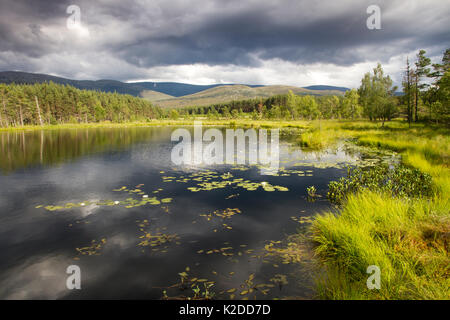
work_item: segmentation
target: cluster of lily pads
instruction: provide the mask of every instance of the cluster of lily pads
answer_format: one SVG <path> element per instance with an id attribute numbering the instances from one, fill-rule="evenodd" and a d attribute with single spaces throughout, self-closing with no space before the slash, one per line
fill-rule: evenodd
<path id="1" fill-rule="evenodd" d="M 125 208 L 130 208 L 144 205 L 148 204 L 153 205 L 158 205 L 162 203 L 169 203 L 174 199 L 170 198 L 166 198 L 158 199 L 156 196 L 150 197 L 143 191 L 139 188 L 143 186 L 143 184 L 139 184 L 135 189 L 128 189 L 125 185 L 118 189 L 113 189 L 113 191 L 120 192 L 127 192 L 130 194 L 134 194 L 142 196 L 142 199 L 131 198 L 127 198 L 126 201 L 114 201 L 114 204 L 121 204 L 125 205 Z M 154 189 L 153 193 L 158 193 L 164 189 L 159 188 L 155 190 Z"/>
<path id="2" fill-rule="evenodd" d="M 276 191 L 289 191 L 289 189 L 285 187 L 277 185 L 272 185 L 267 182 L 253 182 L 249 180 L 245 180 L 242 178 L 238 178 L 231 180 L 227 180 L 207 182 L 200 183 L 195 187 L 186 188 L 192 192 L 205 191 L 209 191 L 217 189 L 225 188 L 231 186 L 240 187 L 249 191 L 254 191 L 261 187 L 265 191 L 269 192 Z"/>
<path id="3" fill-rule="evenodd" d="M 279 241 L 270 241 L 264 248 L 266 252 L 265 256 L 277 256 L 281 258 L 283 264 L 296 263 L 301 262 L 301 257 L 302 249 L 300 244 L 295 242 L 290 242 L 284 247 L 279 245 L 283 242 Z"/>
<path id="4" fill-rule="evenodd" d="M 299 217 L 292 216 L 291 219 L 296 222 L 302 224 L 308 223 L 312 223 L 313 221 L 313 217 L 309 216 L 305 216 Z"/>
<path id="5" fill-rule="evenodd" d="M 286 177 L 295 174 L 300 177 L 308 176 L 309 177 L 313 176 L 313 170 L 302 170 L 292 169 L 288 169 L 284 167 L 280 167 L 277 173 L 273 173 L 270 175 L 275 176 L 279 176 Z"/>
<path id="6" fill-rule="evenodd" d="M 147 204 L 154 205 L 167 204 L 172 202 L 173 198 L 157 198 L 156 196 L 150 197 L 143 191 L 138 188 L 143 186 L 143 184 L 137 186 L 133 189 L 128 189 L 125 185 L 117 189 L 113 189 L 113 191 L 118 192 L 126 192 L 137 197 L 130 197 L 123 200 L 108 200 L 90 201 L 86 201 L 75 203 L 71 202 L 61 205 L 46 205 L 48 206 L 39 205 L 34 208 L 43 208 L 49 211 L 58 211 L 68 209 L 84 207 L 92 205 L 99 206 L 113 206 L 120 205 L 126 208 L 132 208 L 147 205 Z M 158 189 L 152 192 L 157 193 L 164 189 Z"/>
<path id="7" fill-rule="evenodd" d="M 190 181 L 207 181 L 218 178 L 221 176 L 226 179 L 228 176 L 227 174 L 220 175 L 218 172 L 207 169 L 196 172 L 194 172 L 188 175 L 180 175 L 179 177 L 171 176 L 165 176 L 167 175 L 162 176 L 163 183 L 164 182 L 174 182 L 172 181 L 186 183 Z M 160 172 L 164 173 L 166 172 L 162 171 Z"/>
<path id="8" fill-rule="evenodd" d="M 106 242 L 106 239 L 104 238 L 99 241 L 93 240 L 89 246 L 82 247 L 80 248 L 76 248 L 76 250 L 79 254 L 84 255 L 90 255 L 88 256 L 95 255 L 99 255 L 102 248 Z"/>
<path id="9" fill-rule="evenodd" d="M 173 176 L 162 176 L 163 182 L 180 182 L 178 183 L 196 182 L 196 186 L 192 186 L 187 188 L 190 192 L 208 191 L 225 188 L 230 186 L 235 187 L 240 187 L 245 189 L 248 191 L 254 191 L 261 187 L 265 191 L 269 192 L 274 191 L 289 191 L 289 189 L 285 187 L 277 185 L 272 185 L 268 182 L 254 182 L 250 180 L 245 180 L 242 178 L 235 178 L 231 172 L 221 173 L 209 169 L 205 169 L 186 175 L 181 175 L 177 177 Z M 312 171 L 307 169 L 306 173 L 300 170 L 292 171 L 300 175 L 312 175 Z M 244 170 L 244 168 L 238 167 L 231 169 L 240 170 Z M 237 195 L 233 195 L 227 198 L 231 198 Z"/>

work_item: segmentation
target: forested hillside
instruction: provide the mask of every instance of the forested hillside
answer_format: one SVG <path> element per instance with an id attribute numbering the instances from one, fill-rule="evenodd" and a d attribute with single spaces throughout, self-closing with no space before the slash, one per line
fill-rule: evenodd
<path id="1" fill-rule="evenodd" d="M 129 94 L 135 96 L 141 96 L 144 91 L 150 90 L 166 94 L 171 96 L 178 97 L 192 94 L 215 87 L 225 85 L 223 84 L 197 85 L 184 83 L 168 82 L 123 82 L 115 80 L 101 79 L 103 80 L 77 80 L 58 77 L 46 74 L 29 73 L 25 72 L 9 71 L 0 72 L 0 83 L 11 84 L 32 84 L 50 82 L 58 84 L 69 85 L 79 89 L 90 90 L 94 90 L 106 92 L 115 92 L 123 94 Z M 251 87 L 260 87 L 257 85 L 247 85 Z"/>
<path id="2" fill-rule="evenodd" d="M 0 123 L 2 127 L 25 125 L 54 124 L 70 122 L 92 122 L 108 120 L 116 122 L 140 120 L 159 117 L 162 111 L 146 100 L 128 95 L 87 90 L 80 90 L 68 85 L 61 85 L 50 82 L 41 84 L 28 85 L 0 84 Z"/>

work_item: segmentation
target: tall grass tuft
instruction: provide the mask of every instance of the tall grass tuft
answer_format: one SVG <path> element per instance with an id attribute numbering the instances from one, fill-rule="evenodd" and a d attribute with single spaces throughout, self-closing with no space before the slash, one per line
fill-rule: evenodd
<path id="1" fill-rule="evenodd" d="M 319 279 L 318 292 L 321 298 L 360 299 L 448 299 L 450 294 L 448 245 L 450 230 L 449 204 L 437 199 L 431 199 L 427 201 L 392 198 L 389 194 L 366 191 L 349 196 L 346 204 L 338 214 L 330 212 L 317 216 L 311 228 L 312 239 L 316 245 L 315 252 L 327 268 L 327 279 Z M 365 284 L 368 277 L 366 270 L 369 265 L 378 265 L 381 271 L 381 290 L 369 290 Z"/>
<path id="2" fill-rule="evenodd" d="M 369 188 L 365 188 L 347 196 L 346 200 L 337 212 L 329 212 L 319 215 L 310 227 L 316 254 L 327 270 L 326 275 L 317 280 L 317 293 L 320 298 L 331 299 L 450 299 L 450 260 L 449 255 L 450 233 L 450 171 L 449 167 L 450 139 L 448 128 L 427 126 L 423 124 L 416 124 L 409 128 L 405 123 L 393 122 L 381 127 L 375 123 L 363 122 L 334 122 L 326 130 L 336 135 L 355 138 L 359 144 L 380 148 L 384 148 L 400 152 L 403 164 L 417 169 L 431 176 L 434 187 L 432 195 L 412 199 L 405 196 L 395 196 L 390 192 L 375 191 Z M 366 269 L 369 265 L 378 265 L 381 270 L 381 289 L 369 290 L 366 285 L 367 276 Z"/>

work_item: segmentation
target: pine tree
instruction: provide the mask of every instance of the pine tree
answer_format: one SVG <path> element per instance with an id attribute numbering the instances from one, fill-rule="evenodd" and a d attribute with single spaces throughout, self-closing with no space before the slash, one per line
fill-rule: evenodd
<path id="1" fill-rule="evenodd" d="M 417 60 L 415 64 L 416 68 L 414 75 L 415 75 L 415 121 L 418 122 L 418 109 L 419 99 L 421 95 L 421 91 L 423 91 L 427 87 L 427 83 L 421 83 L 422 78 L 428 76 L 430 72 L 430 68 L 426 68 L 431 64 L 431 60 L 425 56 L 426 51 L 421 49 L 417 55 Z"/>
<path id="2" fill-rule="evenodd" d="M 404 77 L 403 82 L 403 91 L 405 95 L 404 96 L 406 100 L 407 118 L 409 125 L 410 126 L 411 126 L 412 118 L 412 103 L 411 99 L 412 75 L 409 61 L 408 57 L 406 63 L 406 68 Z"/>

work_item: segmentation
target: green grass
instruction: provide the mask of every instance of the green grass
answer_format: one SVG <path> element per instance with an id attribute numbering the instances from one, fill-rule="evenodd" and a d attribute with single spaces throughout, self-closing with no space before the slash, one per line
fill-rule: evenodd
<path id="1" fill-rule="evenodd" d="M 313 121 L 308 124 L 308 129 L 299 136 L 298 142 L 301 146 L 309 148 L 315 150 L 319 150 L 331 145 L 332 145 L 340 139 L 345 137 L 344 133 L 334 126 L 334 122 L 328 121 Z"/>
<path id="2" fill-rule="evenodd" d="M 450 295 L 448 244 L 448 237 L 450 230 L 449 203 L 438 198 L 427 201 L 411 201 L 393 198 L 389 195 L 366 191 L 349 197 L 348 201 L 337 215 L 329 212 L 317 217 L 312 227 L 312 239 L 316 244 L 315 252 L 325 264 L 329 272 L 327 281 L 322 280 L 319 291 L 321 298 L 393 299 L 447 299 Z M 368 277 L 366 270 L 369 265 L 378 265 L 381 271 L 381 290 L 369 290 L 365 284 Z"/>
<path id="3" fill-rule="evenodd" d="M 41 126 L 37 125 L 29 125 L 13 127 L 0 127 L 0 132 L 16 131 L 45 130 L 71 129 L 96 128 L 115 128 L 138 127 L 165 126 L 189 126 L 194 125 L 194 121 L 201 121 L 203 126 L 229 126 L 242 127 L 265 128 L 292 128 L 303 129 L 308 128 L 309 125 L 307 121 L 278 121 L 262 120 L 240 119 L 229 119 L 209 120 L 205 118 L 198 117 L 194 119 L 181 119 L 177 120 L 159 119 L 155 119 L 148 121 L 125 122 L 117 123 L 105 121 L 106 122 L 86 123 L 70 123 L 51 125 L 45 125 Z"/>
<path id="4" fill-rule="evenodd" d="M 36 130 L 48 130 L 71 129 L 100 128 L 117 128 L 140 127 L 165 126 L 174 126 L 193 125 L 195 121 L 191 120 L 169 120 L 165 119 L 161 120 L 157 120 L 145 121 L 127 122 L 117 123 L 105 121 L 106 122 L 86 123 L 68 123 L 52 125 L 47 125 L 39 126 L 35 125 L 11 127 L 5 128 L 6 127 L 0 128 L 0 132 L 16 131 L 20 131 L 27 130 L 25 131 Z M 203 123 L 207 125 L 207 121 Z"/>
<path id="5" fill-rule="evenodd" d="M 392 122 L 382 127 L 378 124 L 366 122 L 330 122 L 320 128 L 316 126 L 314 130 L 321 131 L 316 137 L 324 136 L 329 137 L 327 143 L 343 137 L 350 138 L 363 145 L 394 150 L 401 154 L 403 163 L 431 175 L 437 190 L 432 197 L 417 199 L 395 198 L 390 194 L 374 192 L 366 189 L 350 196 L 337 212 L 326 212 L 317 217 L 311 226 L 311 239 L 315 245 L 315 253 L 327 271 L 325 276 L 317 279 L 317 293 L 319 298 L 328 299 L 450 299 L 450 261 L 449 256 L 450 226 L 450 204 L 448 195 L 450 190 L 449 147 L 450 149 L 449 130 L 441 127 L 429 127 L 422 124 L 413 125 L 411 129 L 403 122 Z M 369 290 L 366 285 L 367 276 L 366 270 L 369 265 L 378 265 L 381 270 L 381 290 Z"/>

